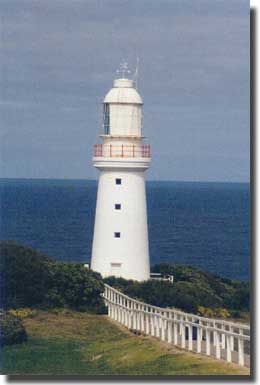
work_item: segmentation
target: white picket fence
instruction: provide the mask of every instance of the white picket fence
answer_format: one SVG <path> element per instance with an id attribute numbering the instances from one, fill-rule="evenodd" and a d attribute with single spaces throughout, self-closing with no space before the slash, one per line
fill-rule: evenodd
<path id="1" fill-rule="evenodd" d="M 212 319 L 198 316 L 173 309 L 156 307 L 136 300 L 105 284 L 105 290 L 103 294 L 108 311 L 109 316 L 129 329 L 141 334 L 153 336 L 184 349 L 216 358 L 236 363 L 242 366 L 250 367 L 250 329 L 249 325 L 235 323 L 217 319 Z"/>

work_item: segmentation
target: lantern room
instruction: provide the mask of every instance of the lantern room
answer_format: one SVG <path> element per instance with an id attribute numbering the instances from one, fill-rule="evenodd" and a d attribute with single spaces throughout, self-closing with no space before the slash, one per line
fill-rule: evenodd
<path id="1" fill-rule="evenodd" d="M 109 91 L 104 100 L 103 109 L 103 135 L 115 137 L 142 137 L 142 100 L 134 86 L 133 80 L 124 78 L 114 80 L 113 88 Z"/>

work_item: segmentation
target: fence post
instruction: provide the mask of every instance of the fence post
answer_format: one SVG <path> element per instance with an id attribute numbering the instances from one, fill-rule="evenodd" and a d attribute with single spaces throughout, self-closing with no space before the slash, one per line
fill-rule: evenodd
<path id="1" fill-rule="evenodd" d="M 168 332 L 167 335 L 167 339 L 168 343 L 172 343 L 172 335 L 173 327 L 172 316 L 172 312 L 168 312 L 168 318 L 169 318 L 167 322 L 168 326 L 167 328 Z"/>
<path id="2" fill-rule="evenodd" d="M 182 331 L 182 327 L 181 327 L 183 320 L 183 316 L 180 316 L 179 314 L 179 321 L 180 321 L 178 326 L 180 338 L 181 338 Z"/>
<path id="3" fill-rule="evenodd" d="M 156 337 L 160 337 L 160 324 L 159 313 L 156 309 L 156 314 L 155 312 L 156 316 L 155 320 L 156 322 Z"/>
<path id="4" fill-rule="evenodd" d="M 149 307 L 146 307 L 145 322 L 146 323 L 145 328 L 146 334 L 149 335 L 150 333 L 150 316 Z"/>
<path id="5" fill-rule="evenodd" d="M 138 309 L 139 311 L 139 306 L 137 302 L 136 304 L 136 308 L 135 306 L 136 310 L 136 330 L 139 330 L 140 327 L 139 326 L 140 322 L 139 317 L 139 313 Z"/>
<path id="6" fill-rule="evenodd" d="M 116 306 L 115 304 L 116 308 L 116 319 L 118 322 L 119 318 L 119 314 L 118 299 L 118 295 L 116 292 Z"/>
<path id="7" fill-rule="evenodd" d="M 131 301 L 128 300 L 128 306 L 127 304 L 128 310 L 128 328 L 131 329 L 132 327 L 132 316 L 131 305 Z"/>
<path id="8" fill-rule="evenodd" d="M 127 302 L 126 298 L 123 298 L 123 304 L 124 308 L 123 306 L 124 320 L 124 326 L 128 327 L 127 326 L 127 311 L 126 300 Z"/>
<path id="9" fill-rule="evenodd" d="M 122 295 L 121 300 L 121 305 L 122 319 L 122 324 L 125 325 L 125 311 L 124 302 L 124 298 Z"/>
<path id="10" fill-rule="evenodd" d="M 144 332 L 145 331 L 144 322 L 144 307 L 145 306 L 141 305 L 141 331 Z"/>
<path id="11" fill-rule="evenodd" d="M 113 320 L 115 318 L 114 309 L 114 292 L 111 291 L 111 314 Z"/>
<path id="12" fill-rule="evenodd" d="M 225 340 L 226 338 L 225 333 L 222 333 L 221 336 L 221 345 L 222 349 L 225 349 Z M 226 330 L 226 328 L 224 324 L 222 322 L 222 324 L 221 328 L 225 330 Z"/>
<path id="13" fill-rule="evenodd" d="M 242 366 L 244 366 L 244 339 L 242 337 L 238 337 L 238 364 Z M 242 335 L 243 335 L 243 333 L 242 329 L 239 329 L 239 334 Z"/>
<path id="14" fill-rule="evenodd" d="M 120 303 L 121 314 L 120 319 L 121 317 L 121 323 L 124 324 L 124 313 L 123 302 L 123 298 L 121 295 L 121 305 Z"/>
<path id="15" fill-rule="evenodd" d="M 192 333 L 192 325 L 189 324 L 188 327 L 188 350 L 192 350 L 193 348 Z"/>
<path id="16" fill-rule="evenodd" d="M 115 302 L 115 293 L 114 291 L 112 295 L 113 297 L 113 301 L 112 299 L 113 303 L 113 319 L 116 319 L 116 315 Z"/>
<path id="17" fill-rule="evenodd" d="M 157 314 L 158 328 L 158 333 L 157 337 L 160 338 L 161 336 L 162 321 L 161 316 L 161 312 L 159 311 L 157 312 L 158 316 Z"/>
<path id="18" fill-rule="evenodd" d="M 200 325 L 198 323 L 197 332 L 197 353 L 201 353 L 201 340 L 202 340 L 201 336 L 202 330 Z"/>
<path id="19" fill-rule="evenodd" d="M 139 330 L 139 316 L 138 307 L 139 309 L 138 303 L 135 304 L 136 314 L 136 330 Z"/>
<path id="20" fill-rule="evenodd" d="M 125 321 L 124 325 L 127 327 L 128 327 L 128 311 L 127 304 L 127 300 L 128 299 L 124 298 L 124 315 L 125 313 L 124 317 Z"/>
<path id="21" fill-rule="evenodd" d="M 173 339 L 174 345 L 178 345 L 178 329 L 177 331 L 178 325 L 176 321 L 177 320 L 177 316 L 174 312 L 174 316 L 173 331 Z"/>
<path id="22" fill-rule="evenodd" d="M 122 295 L 118 294 L 118 319 L 119 323 L 122 323 L 122 313 L 121 300 L 121 296 Z"/>
<path id="23" fill-rule="evenodd" d="M 155 336 L 155 324 L 154 311 L 152 311 L 151 314 L 151 335 L 154 336 Z"/>
<path id="24" fill-rule="evenodd" d="M 217 332 L 215 332 L 215 357 L 218 359 L 220 359 L 220 344 L 219 333 Z"/>
<path id="25" fill-rule="evenodd" d="M 134 330 L 134 317 L 133 304 L 131 300 L 130 313 L 131 311 L 130 316 L 130 329 Z"/>
<path id="26" fill-rule="evenodd" d="M 210 335 L 210 331 L 207 327 L 206 332 L 206 355 L 208 355 L 208 357 L 211 353 L 211 346 Z M 208 327 L 208 324 L 207 325 Z"/>
<path id="27" fill-rule="evenodd" d="M 136 310 L 135 303 L 135 302 L 132 303 L 133 307 L 133 329 L 136 330 L 136 311 L 135 308 Z"/>
<path id="28" fill-rule="evenodd" d="M 180 326 L 181 338 L 181 347 L 184 348 L 186 347 L 186 340 L 185 342 L 186 337 L 185 335 L 186 329 L 184 321 L 184 317 L 182 315 L 181 320 Z"/>
<path id="29" fill-rule="evenodd" d="M 216 343 L 216 333 L 217 335 L 216 331 L 213 331 L 213 344 L 215 347 Z M 215 321 L 213 321 L 213 322 L 213 326 L 215 329 L 216 325 Z"/>
<path id="30" fill-rule="evenodd" d="M 230 347 L 231 351 L 234 351 L 234 336 L 230 336 Z M 232 332 L 234 331 L 232 326 L 230 326 L 230 332 L 234 333 Z"/>
<path id="31" fill-rule="evenodd" d="M 164 312 L 161 312 L 160 315 L 161 332 L 161 340 L 164 341 L 165 341 L 165 319 L 163 318 L 165 314 Z"/>
<path id="32" fill-rule="evenodd" d="M 231 337 L 232 336 L 228 335 L 226 337 L 226 360 L 227 362 L 231 362 Z"/>

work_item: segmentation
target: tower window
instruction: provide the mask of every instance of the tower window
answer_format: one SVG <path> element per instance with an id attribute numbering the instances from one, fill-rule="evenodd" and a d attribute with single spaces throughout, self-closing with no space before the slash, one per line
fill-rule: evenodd
<path id="1" fill-rule="evenodd" d="M 105 135 L 109 135 L 110 133 L 110 116 L 109 105 L 108 103 L 104 103 L 103 117 L 104 133 Z"/>
<path id="2" fill-rule="evenodd" d="M 115 238 L 120 238 L 121 237 L 121 233 L 119 232 L 115 232 L 114 235 Z"/>
<path id="3" fill-rule="evenodd" d="M 116 205 L 115 203 L 115 210 L 121 210 L 121 204 L 117 203 Z"/>
<path id="4" fill-rule="evenodd" d="M 120 178 L 116 178 L 116 180 L 115 180 L 117 185 L 121 185 L 122 183 L 122 179 Z"/>

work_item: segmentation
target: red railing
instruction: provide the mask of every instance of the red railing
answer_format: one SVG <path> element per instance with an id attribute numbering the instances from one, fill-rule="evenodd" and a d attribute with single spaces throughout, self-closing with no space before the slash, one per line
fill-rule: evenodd
<path id="1" fill-rule="evenodd" d="M 149 158 L 150 156 L 150 145 L 132 145 L 120 144 L 122 145 L 116 144 L 98 144 L 94 145 L 94 157 L 105 157 L 138 158 Z"/>

